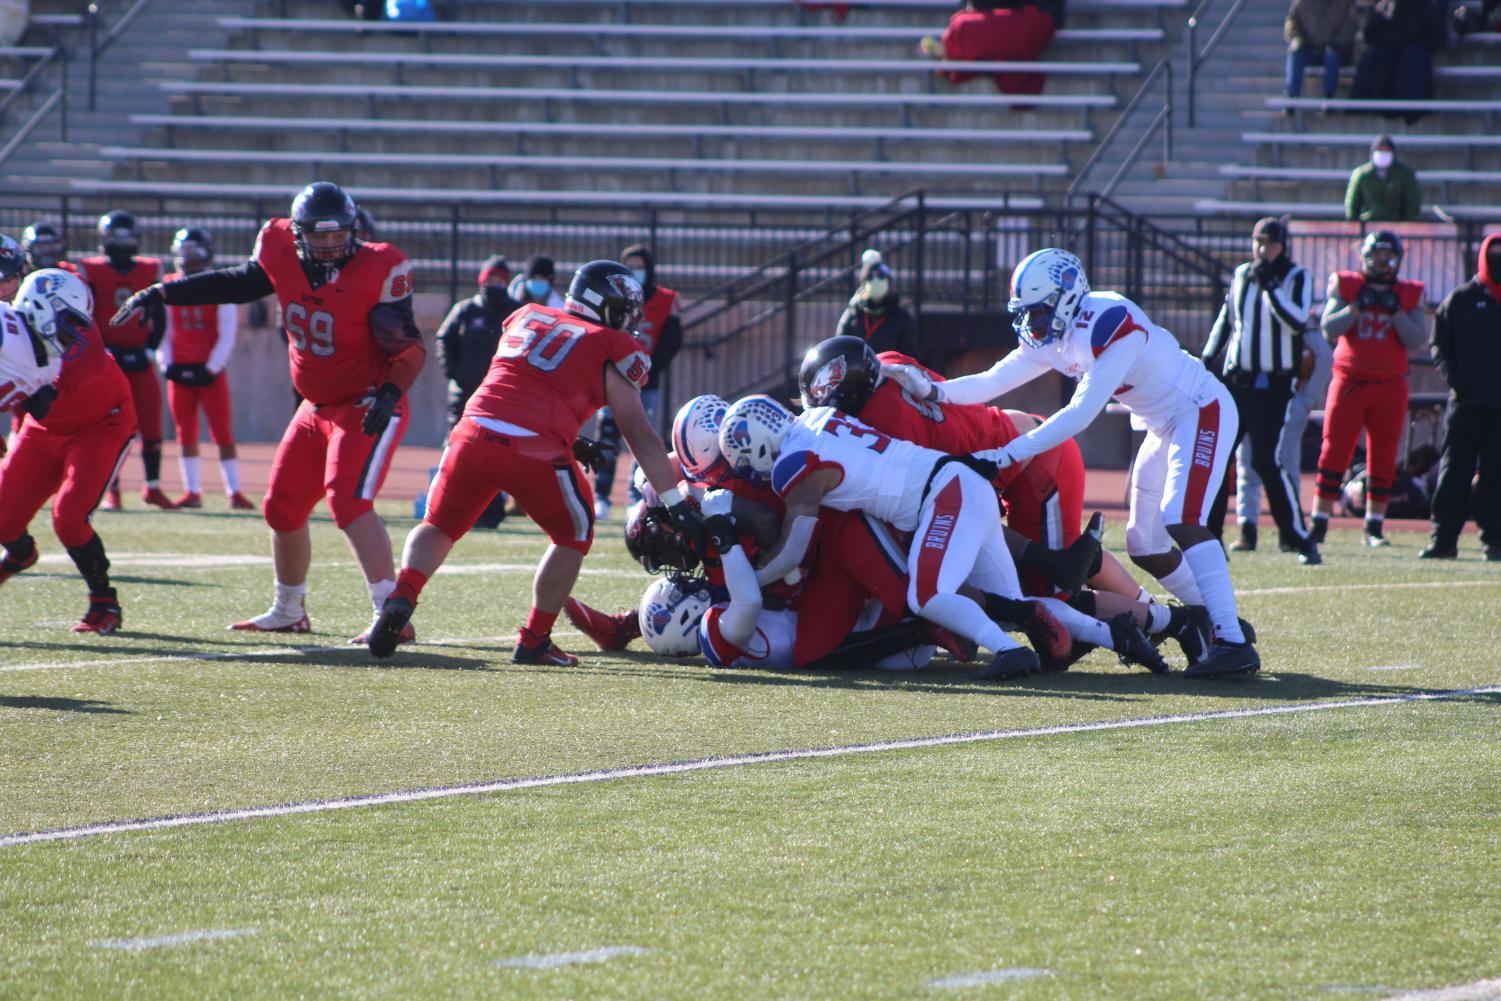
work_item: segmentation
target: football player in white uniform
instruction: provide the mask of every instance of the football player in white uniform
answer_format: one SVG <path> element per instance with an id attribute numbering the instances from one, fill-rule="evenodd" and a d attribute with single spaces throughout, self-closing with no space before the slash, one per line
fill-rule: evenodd
<path id="1" fill-rule="evenodd" d="M 977 454 L 1002 466 L 1037 454 L 1083 432 L 1114 396 L 1148 432 L 1132 468 L 1127 545 L 1130 558 L 1186 604 L 1205 604 L 1213 622 L 1216 641 L 1203 658 L 1184 673 L 1190 677 L 1212 677 L 1256 672 L 1261 664 L 1251 638 L 1243 633 L 1224 552 L 1205 526 L 1206 516 L 1222 481 L 1239 418 L 1229 392 L 1167 330 L 1153 323 L 1137 305 L 1116 293 L 1090 291 L 1082 263 L 1071 252 L 1050 248 L 1030 254 L 1014 270 L 1009 304 L 1020 345 L 986 372 L 936 383 L 916 368 L 894 368 L 887 373 L 917 397 L 956 403 L 987 403 L 1052 369 L 1079 381 L 1071 401 L 1046 421 L 1001 448 Z"/>

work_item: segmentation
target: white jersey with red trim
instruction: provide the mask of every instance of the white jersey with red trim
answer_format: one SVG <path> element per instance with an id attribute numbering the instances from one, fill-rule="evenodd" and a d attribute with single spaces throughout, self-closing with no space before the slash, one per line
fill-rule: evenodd
<path id="1" fill-rule="evenodd" d="M 772 488 L 783 497 L 808 475 L 820 469 L 835 468 L 843 474 L 838 485 L 821 499 L 822 506 L 845 511 L 860 510 L 887 522 L 900 531 L 911 531 L 916 527 L 924 489 L 935 465 L 945 454 L 885 434 L 834 408 L 823 407 L 806 410 L 788 429 L 772 472 Z"/>
<path id="2" fill-rule="evenodd" d="M 1145 341 L 1112 395 L 1148 428 L 1163 429 L 1185 415 L 1198 410 L 1213 399 L 1217 382 L 1197 357 L 1184 351 L 1172 333 L 1152 322 L 1139 306 L 1115 292 L 1091 292 L 1081 301 L 1070 332 L 1058 341 L 1034 349 L 1023 345 L 1018 349 L 1042 361 L 1069 378 L 1080 379 L 1103 353 L 1139 330 Z"/>
<path id="3" fill-rule="evenodd" d="M 712 666 L 720 667 L 793 668 L 798 613 L 790 610 L 762 610 L 757 618 L 754 632 L 743 649 L 725 639 L 720 628 L 720 619 L 728 605 L 721 604 L 709 608 L 700 621 L 698 640 L 701 651 Z"/>
<path id="4" fill-rule="evenodd" d="M 55 382 L 61 374 L 61 360 L 55 356 L 48 356 L 44 364 L 38 365 L 32 339 L 21 318 L 9 304 L 0 303 L 0 412 L 8 411 L 42 388 Z"/>

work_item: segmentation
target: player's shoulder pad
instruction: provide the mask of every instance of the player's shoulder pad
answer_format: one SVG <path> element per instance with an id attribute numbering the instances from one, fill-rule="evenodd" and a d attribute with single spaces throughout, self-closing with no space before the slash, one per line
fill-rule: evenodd
<path id="1" fill-rule="evenodd" d="M 380 303 L 394 303 L 409 299 L 415 291 L 411 263 L 400 251 L 390 248 L 396 254 L 378 262 L 387 267 L 381 286 Z"/>
<path id="2" fill-rule="evenodd" d="M 1098 357 L 1111 346 L 1137 331 L 1146 330 L 1136 320 L 1125 301 L 1111 302 L 1100 303 L 1104 308 L 1098 312 L 1085 313 L 1082 321 L 1088 325 L 1091 349 L 1094 356 Z"/>
<path id="3" fill-rule="evenodd" d="M 701 652 L 712 666 L 723 667 L 732 663 L 744 652 L 724 638 L 719 625 L 719 621 L 725 609 L 724 605 L 715 604 L 700 619 L 697 635 Z"/>

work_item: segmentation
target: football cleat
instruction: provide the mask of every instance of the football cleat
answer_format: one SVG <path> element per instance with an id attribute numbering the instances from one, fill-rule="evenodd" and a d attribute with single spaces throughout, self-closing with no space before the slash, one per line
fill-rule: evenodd
<path id="1" fill-rule="evenodd" d="M 1184 678 L 1216 678 L 1257 673 L 1260 669 L 1259 656 L 1253 644 L 1249 642 L 1238 644 L 1216 642 L 1203 659 L 1185 670 Z"/>
<path id="2" fill-rule="evenodd" d="M 1445 544 L 1436 541 L 1432 541 L 1421 550 L 1417 557 L 1421 559 L 1457 559 L 1458 555 L 1457 545 L 1453 543 Z"/>
<path id="3" fill-rule="evenodd" d="M 971 663 L 978 654 L 978 647 L 976 643 L 930 621 L 924 620 L 924 637 L 926 641 L 942 648 L 955 660 L 961 663 Z"/>
<path id="4" fill-rule="evenodd" d="M 256 503 L 240 492 L 235 492 L 229 498 L 229 506 L 231 510 L 256 511 L 257 507 Z"/>
<path id="5" fill-rule="evenodd" d="M 1213 640 L 1213 628 L 1207 609 L 1201 605 L 1185 605 L 1170 603 L 1171 618 L 1168 628 L 1154 637 L 1154 643 L 1170 637 L 1177 642 L 1189 665 L 1195 664 L 1204 657 Z"/>
<path id="6" fill-rule="evenodd" d="M 253 618 L 237 622 L 228 627 L 230 630 L 260 632 L 304 633 L 310 632 L 310 623 L 303 604 L 299 603 L 296 609 L 288 611 L 274 606 L 266 612 Z"/>
<path id="7" fill-rule="evenodd" d="M 1323 559 L 1319 550 L 1318 543 L 1311 535 L 1306 543 L 1305 548 L 1300 552 L 1298 557 L 1299 563 L 1305 566 L 1317 566 L 1323 564 Z"/>
<path id="8" fill-rule="evenodd" d="M 414 610 L 414 603 L 405 598 L 393 596 L 387 598 L 379 615 L 370 629 L 352 642 L 368 645 L 371 653 L 378 658 L 389 658 L 400 644 L 415 641 L 415 630 L 409 622 Z"/>
<path id="9" fill-rule="evenodd" d="M 1122 665 L 1142 665 L 1153 673 L 1165 673 L 1169 671 L 1169 667 L 1137 623 L 1132 613 L 1126 610 L 1108 620 L 1113 647 Z"/>
<path id="10" fill-rule="evenodd" d="M 175 508 L 174 502 L 159 488 L 144 488 L 142 494 L 142 499 L 144 503 L 168 510 Z"/>
<path id="11" fill-rule="evenodd" d="M 15 575 L 35 565 L 39 556 L 34 544 L 28 558 L 20 561 L 13 560 L 8 553 L 0 560 L 0 585 Z"/>
<path id="12" fill-rule="evenodd" d="M 1363 534 L 1363 541 L 1366 546 L 1373 548 L 1388 547 L 1391 545 L 1390 540 L 1385 537 L 1381 529 L 1378 528 L 1373 531 L 1368 527 Z"/>
<path id="13" fill-rule="evenodd" d="M 1031 676 L 1041 673 L 1040 662 L 1036 652 L 1024 647 L 1017 647 L 1009 650 L 998 652 L 987 667 L 981 669 L 975 674 L 976 680 L 999 681 L 1009 681 Z"/>
<path id="14" fill-rule="evenodd" d="M 595 500 L 594 509 L 595 521 L 608 521 L 612 507 L 610 500 L 603 498 L 599 498 Z"/>
<path id="15" fill-rule="evenodd" d="M 530 647 L 524 645 L 519 637 L 512 658 L 514 663 L 525 664 L 536 664 L 567 667 L 578 666 L 578 658 L 565 652 L 554 644 L 549 636 L 539 643 Z"/>
<path id="16" fill-rule="evenodd" d="M 109 511 L 119 511 L 123 509 L 123 505 L 121 492 L 117 485 L 113 485 L 107 489 L 104 499 L 100 505 L 102 510 Z"/>
<path id="17" fill-rule="evenodd" d="M 1067 658 L 1073 646 L 1073 641 L 1065 628 L 1047 607 L 1039 601 L 1028 602 L 1032 608 L 1032 614 L 1026 623 L 1022 624 L 1025 632 L 1037 653 L 1044 654 L 1051 660 L 1059 660 Z"/>
<path id="18" fill-rule="evenodd" d="M 202 508 L 202 494 L 195 492 L 186 492 L 172 503 L 172 507 L 176 509 L 198 509 Z"/>
<path id="19" fill-rule="evenodd" d="M 642 635 L 638 615 L 634 610 L 614 615 L 601 612 L 571 597 L 565 601 L 564 612 L 571 623 L 598 645 L 601 650 L 609 652 L 625 649 L 630 641 Z"/>
<path id="20" fill-rule="evenodd" d="M 80 622 L 71 628 L 74 633 L 94 633 L 105 636 L 114 634 L 123 623 L 123 613 L 115 597 L 99 597 L 91 596 L 89 608 Z"/>
<path id="21" fill-rule="evenodd" d="M 1097 648 L 1095 645 L 1079 641 L 1074 641 L 1067 656 L 1060 659 L 1051 658 L 1044 655 L 1040 655 L 1042 673 L 1048 674 L 1065 672 L 1075 663 Z"/>

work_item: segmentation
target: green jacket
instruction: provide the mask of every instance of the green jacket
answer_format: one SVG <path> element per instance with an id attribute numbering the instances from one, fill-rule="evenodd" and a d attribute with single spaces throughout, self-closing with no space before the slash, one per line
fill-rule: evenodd
<path id="1" fill-rule="evenodd" d="M 1374 222 L 1415 220 L 1420 215 L 1420 200 L 1416 172 L 1398 160 L 1389 168 L 1385 179 L 1378 176 L 1375 167 L 1368 162 L 1356 168 L 1351 174 L 1345 198 L 1346 219 Z"/>

